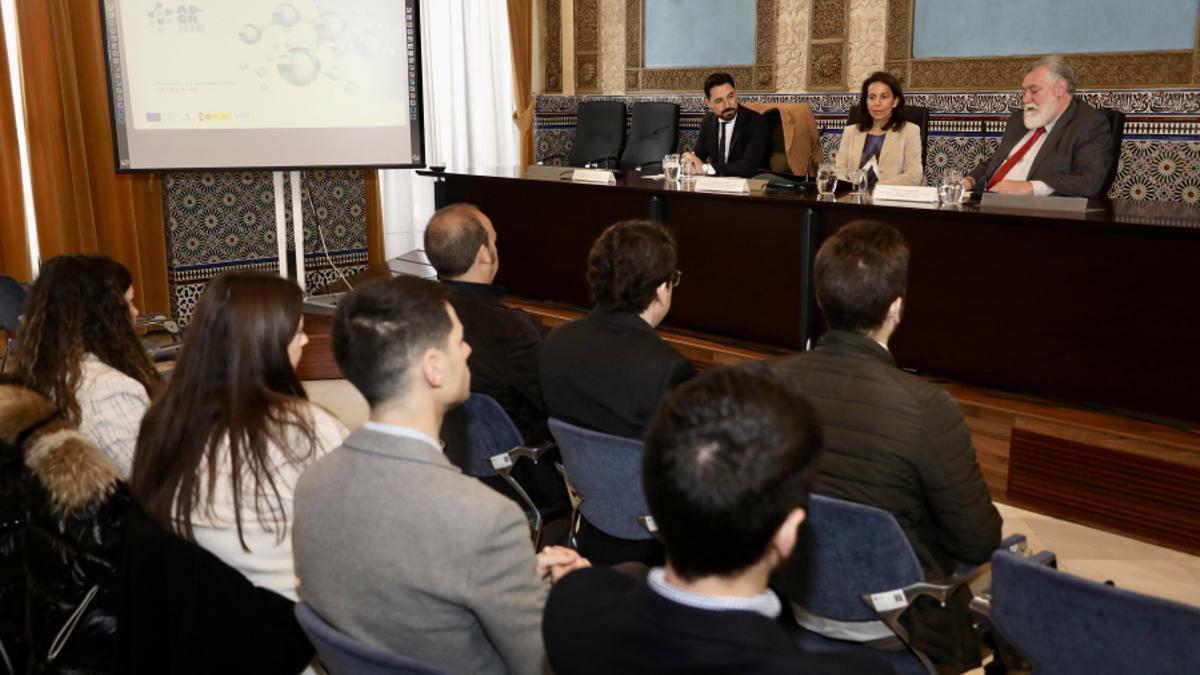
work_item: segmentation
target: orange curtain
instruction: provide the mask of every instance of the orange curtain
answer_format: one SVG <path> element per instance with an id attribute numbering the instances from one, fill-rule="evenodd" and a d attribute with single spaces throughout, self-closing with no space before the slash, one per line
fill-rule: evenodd
<path id="1" fill-rule="evenodd" d="M 373 267 L 384 262 L 385 258 L 381 194 L 379 188 L 379 170 L 363 170 L 363 176 L 365 184 L 366 198 L 365 211 L 368 257 L 368 265 Z"/>
<path id="2" fill-rule="evenodd" d="M 532 25 L 533 7 L 532 0 L 507 0 L 513 72 L 515 110 L 513 119 L 520 132 L 520 157 L 521 167 L 534 162 L 534 141 L 533 126 L 535 103 L 532 94 Z"/>
<path id="3" fill-rule="evenodd" d="M 125 264 L 132 271 L 140 308 L 151 311 L 169 310 L 166 270 L 165 234 L 161 184 L 156 174 L 116 174 L 115 167 L 99 3 L 74 0 L 37 0 L 16 2 L 22 57 L 22 71 L 39 246 L 43 260 L 64 253 L 104 253 Z"/>
<path id="4" fill-rule="evenodd" d="M 12 97 L 3 21 L 0 16 L 0 274 L 12 276 L 22 281 L 28 281 L 31 275 L 23 200 L 20 161 L 15 114 Z"/>

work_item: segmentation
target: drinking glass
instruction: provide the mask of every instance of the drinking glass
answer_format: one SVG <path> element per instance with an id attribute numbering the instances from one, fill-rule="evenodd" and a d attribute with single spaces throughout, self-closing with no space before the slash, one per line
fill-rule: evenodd
<path id="1" fill-rule="evenodd" d="M 831 195 L 835 192 L 837 177 L 835 165 L 826 163 L 820 165 L 817 175 L 817 183 L 818 193 L 823 196 Z"/>
<path id="2" fill-rule="evenodd" d="M 859 169 L 852 169 L 848 174 L 849 181 L 853 187 L 853 194 L 863 194 L 867 193 L 868 179 L 866 171 Z"/>
<path id="3" fill-rule="evenodd" d="M 681 159 L 679 154 L 666 154 L 662 161 L 662 166 L 665 180 L 671 182 L 675 182 L 679 180 L 680 176 Z"/>
<path id="4" fill-rule="evenodd" d="M 955 205 L 960 203 L 963 195 L 963 175 L 961 171 L 957 169 L 949 168 L 942 173 L 942 181 L 939 187 L 939 199 L 944 204 Z"/>
<path id="5" fill-rule="evenodd" d="M 680 168 L 681 183 L 686 184 L 694 183 L 696 178 L 696 170 L 694 164 L 689 161 L 681 161 Z"/>

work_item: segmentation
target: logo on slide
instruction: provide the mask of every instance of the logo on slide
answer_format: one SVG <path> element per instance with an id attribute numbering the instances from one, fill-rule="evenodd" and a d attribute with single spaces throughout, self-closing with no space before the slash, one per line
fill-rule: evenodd
<path id="1" fill-rule="evenodd" d="M 199 18 L 202 8 L 194 4 L 178 4 L 174 10 L 160 2 L 156 2 L 154 7 L 147 15 L 150 27 L 161 33 L 165 32 L 171 24 L 175 24 L 179 32 L 186 33 L 204 32 L 205 28 L 204 24 L 200 23 Z"/>

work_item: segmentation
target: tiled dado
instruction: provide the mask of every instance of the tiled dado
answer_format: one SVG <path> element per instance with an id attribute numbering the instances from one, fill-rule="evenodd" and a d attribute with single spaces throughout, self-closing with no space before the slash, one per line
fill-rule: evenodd
<path id="1" fill-rule="evenodd" d="M 278 272 L 273 179 L 270 171 L 173 173 L 164 175 L 164 207 L 167 226 L 168 280 L 173 314 L 186 325 L 200 296 L 210 279 L 229 270 L 256 270 Z M 350 276 L 366 269 L 365 185 L 360 171 L 316 170 L 305 172 L 302 189 L 306 286 L 311 289 L 329 284 L 341 272 Z M 284 175 L 285 215 L 289 250 L 293 246 L 290 180 Z"/>
<path id="2" fill-rule="evenodd" d="M 1109 197 L 1140 200 L 1200 202 L 1200 89 L 1082 91 L 1081 95 L 1092 105 L 1119 109 L 1127 114 L 1118 175 Z M 1020 104 L 1019 94 L 1006 92 L 960 93 L 934 93 L 906 92 L 907 103 L 931 108 L 931 125 L 925 177 L 929 183 L 948 166 L 967 170 L 990 155 L 999 142 L 1010 109 Z M 538 159 L 568 153 L 573 142 L 576 107 L 581 100 L 668 101 L 680 104 L 680 150 L 692 148 L 705 110 L 701 96 L 648 95 L 644 96 L 538 97 L 535 120 L 535 142 Z M 742 96 L 747 102 L 797 102 L 812 105 L 820 129 L 825 157 L 832 158 L 836 153 L 848 108 L 857 104 L 858 94 L 777 94 Z"/>

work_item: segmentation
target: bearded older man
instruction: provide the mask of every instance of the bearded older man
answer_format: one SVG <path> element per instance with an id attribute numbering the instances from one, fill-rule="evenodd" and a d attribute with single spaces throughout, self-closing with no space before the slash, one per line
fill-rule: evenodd
<path id="1" fill-rule="evenodd" d="M 1060 56 L 1047 56 L 1033 63 L 1027 71 L 1023 81 L 1023 105 L 1019 114 L 1014 112 L 1008 123 L 1000 145 L 987 162 L 977 165 L 963 181 L 966 189 L 981 192 L 985 190 L 999 193 L 1098 197 L 1113 159 L 1113 137 L 1109 122 L 1102 114 L 1085 102 L 1074 99 L 1075 79 L 1071 66 Z"/>

